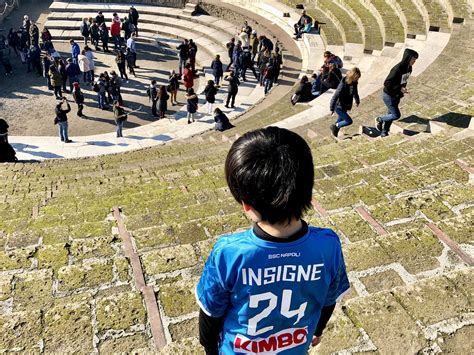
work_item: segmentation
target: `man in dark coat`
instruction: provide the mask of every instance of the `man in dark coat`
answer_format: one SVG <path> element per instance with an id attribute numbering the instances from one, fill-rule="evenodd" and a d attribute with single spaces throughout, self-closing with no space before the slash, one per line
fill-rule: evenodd
<path id="1" fill-rule="evenodd" d="M 130 22 L 134 25 L 136 34 L 138 37 L 138 24 L 139 14 L 135 7 L 133 6 L 131 6 L 129 10 L 129 18 Z"/>

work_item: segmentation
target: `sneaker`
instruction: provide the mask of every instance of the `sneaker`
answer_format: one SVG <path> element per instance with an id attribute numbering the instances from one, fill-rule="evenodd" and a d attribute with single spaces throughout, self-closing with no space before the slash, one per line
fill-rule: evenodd
<path id="1" fill-rule="evenodd" d="M 69 139 L 64 142 L 66 143 L 72 143 L 73 141 Z"/>
<path id="2" fill-rule="evenodd" d="M 330 127 L 331 133 L 332 131 L 333 136 L 337 138 L 339 130 L 340 129 L 336 126 L 338 125 L 332 124 Z"/>
<path id="3" fill-rule="evenodd" d="M 384 131 L 383 130 L 380 136 L 381 137 L 386 137 L 390 134 L 388 132 Z"/>
<path id="4" fill-rule="evenodd" d="M 188 124 L 191 124 L 191 121 L 188 120 Z"/>
<path id="5" fill-rule="evenodd" d="M 380 118 L 381 117 L 377 117 L 375 120 L 375 124 L 378 131 L 382 131 L 383 127 L 383 123 Z"/>

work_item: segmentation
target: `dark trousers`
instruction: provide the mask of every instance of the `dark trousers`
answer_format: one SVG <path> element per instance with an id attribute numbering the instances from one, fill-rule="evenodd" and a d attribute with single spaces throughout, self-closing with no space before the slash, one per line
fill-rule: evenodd
<path id="1" fill-rule="evenodd" d="M 152 114 L 154 117 L 158 116 L 157 111 L 157 101 L 158 100 L 154 99 L 153 98 L 151 107 L 152 113 Z"/>
<path id="2" fill-rule="evenodd" d="M 124 77 L 127 81 L 128 79 L 128 77 L 126 72 L 125 63 L 121 64 L 118 64 L 118 68 L 120 73 L 121 78 L 124 79 Z"/>
<path id="3" fill-rule="evenodd" d="M 54 93 L 57 99 L 58 98 L 62 97 L 62 95 L 61 86 L 55 86 L 54 89 Z"/>
<path id="4" fill-rule="evenodd" d="M 77 104 L 78 106 L 77 116 L 81 117 L 83 115 L 82 113 L 84 105 L 82 104 Z"/>
<path id="5" fill-rule="evenodd" d="M 236 95 L 237 95 L 237 92 L 229 92 L 227 98 L 226 102 L 226 106 L 229 106 L 229 102 L 231 101 L 231 107 L 234 107 Z"/>

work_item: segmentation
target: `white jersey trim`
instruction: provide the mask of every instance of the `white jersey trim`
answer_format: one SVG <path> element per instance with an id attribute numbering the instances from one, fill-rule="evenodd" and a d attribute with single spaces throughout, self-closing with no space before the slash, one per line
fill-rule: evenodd
<path id="1" fill-rule="evenodd" d="M 198 304 L 200 308 L 207 316 L 212 317 L 212 315 L 204 306 L 200 300 L 198 296 L 197 287 L 196 287 L 194 291 L 195 296 L 197 304 Z"/>

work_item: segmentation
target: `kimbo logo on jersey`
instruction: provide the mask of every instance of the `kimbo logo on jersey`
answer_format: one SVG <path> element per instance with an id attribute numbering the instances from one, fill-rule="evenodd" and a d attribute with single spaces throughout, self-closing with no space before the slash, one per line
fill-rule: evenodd
<path id="1" fill-rule="evenodd" d="M 283 330 L 266 338 L 249 339 L 243 335 L 238 334 L 234 341 L 234 352 L 238 353 L 253 354 L 257 353 L 262 354 L 273 354 L 277 352 L 286 350 L 305 344 L 307 340 L 307 336 L 308 332 L 307 327 L 302 328 L 292 328 Z"/>

